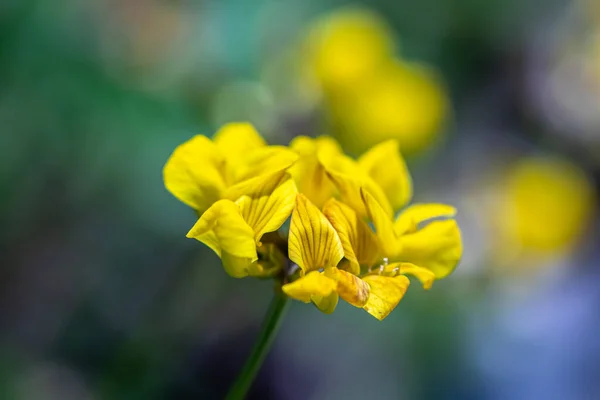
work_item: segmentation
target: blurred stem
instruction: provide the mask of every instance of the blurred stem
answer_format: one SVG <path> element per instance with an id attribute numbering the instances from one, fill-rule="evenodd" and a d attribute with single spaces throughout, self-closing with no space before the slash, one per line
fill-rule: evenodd
<path id="1" fill-rule="evenodd" d="M 280 283 L 276 288 L 275 296 L 272 300 L 262 325 L 262 327 L 251 353 L 242 370 L 230 390 L 226 398 L 228 400 L 241 400 L 245 398 L 270 349 L 288 305 L 288 298 L 281 290 Z"/>

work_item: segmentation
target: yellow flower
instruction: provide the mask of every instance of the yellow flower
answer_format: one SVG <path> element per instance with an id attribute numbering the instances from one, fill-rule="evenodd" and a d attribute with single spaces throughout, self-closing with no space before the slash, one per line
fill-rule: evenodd
<path id="1" fill-rule="evenodd" d="M 345 147 L 358 154 L 381 141 L 394 138 L 399 140 L 405 154 L 421 152 L 439 137 L 450 111 L 449 101 L 446 90 L 438 76 L 430 67 L 405 60 L 396 54 L 397 46 L 394 36 L 383 18 L 375 13 L 363 8 L 350 8 L 337 11 L 320 18 L 310 27 L 304 49 L 305 79 L 308 85 L 316 82 L 322 93 L 334 132 Z"/>
<path id="2" fill-rule="evenodd" d="M 378 240 L 383 256 L 392 262 L 405 261 L 424 267 L 433 272 L 437 279 L 444 278 L 454 270 L 462 256 L 462 240 L 458 225 L 454 219 L 447 219 L 454 217 L 456 211 L 453 207 L 442 204 L 416 204 L 406 208 L 395 220 L 390 219 L 376 200 L 367 192 L 363 190 L 362 195 L 370 217 L 374 224 Z M 442 220 L 431 220 L 437 218 L 447 218 Z M 428 222 L 425 226 L 421 225 Z"/>
<path id="3" fill-rule="evenodd" d="M 282 146 L 267 146 L 253 126 L 247 123 L 230 123 L 223 126 L 216 134 L 212 141 L 205 136 L 198 135 L 176 148 L 164 167 L 163 174 L 166 188 L 182 202 L 195 209 L 200 215 L 219 199 L 235 200 L 248 188 L 259 186 L 267 182 L 280 179 L 297 158 L 294 152 Z"/>
<path id="4" fill-rule="evenodd" d="M 583 234 L 593 216 L 596 197 L 593 187 L 586 175 L 576 166 L 564 160 L 546 157 L 532 157 L 520 160 L 509 171 L 499 196 L 500 200 L 496 206 L 496 217 L 493 221 L 500 234 L 500 241 L 503 245 L 502 253 L 511 248 L 514 255 L 549 255 L 569 251 Z"/>
<path id="5" fill-rule="evenodd" d="M 416 276 L 427 290 L 435 279 L 446 277 L 455 267 L 462 253 L 460 233 L 453 217 L 456 211 L 450 206 L 434 204 L 409 206 L 394 222 L 394 211 L 405 207 L 412 197 L 412 182 L 395 140 L 380 143 L 355 160 L 344 155 L 336 141 L 327 137 L 316 138 L 300 137 L 293 140 L 289 150 L 266 146 L 256 132 L 238 124 L 224 127 L 216 136 L 214 142 L 202 137 L 196 137 L 176 150 L 165 168 L 165 183 L 173 193 L 200 210 L 206 208 L 187 236 L 203 242 L 220 257 L 225 271 L 233 277 L 272 277 L 281 281 L 283 291 L 287 296 L 309 303 L 326 313 L 333 312 L 340 298 L 380 319 L 385 318 L 401 300 L 409 285 L 408 275 Z M 291 215 L 289 232 L 286 236 L 280 229 Z M 375 232 L 368 225 L 369 219 L 375 227 Z"/>
<path id="6" fill-rule="evenodd" d="M 344 203 L 331 198 L 325 204 L 322 212 L 302 195 L 298 195 L 290 229 L 289 249 L 290 259 L 300 267 L 300 279 L 283 286 L 284 293 L 305 302 L 313 302 L 322 312 L 333 312 L 339 297 L 356 306 L 363 308 L 380 320 L 385 318 L 403 297 L 409 283 L 404 274 L 415 275 L 427 290 L 435 280 L 443 278 L 453 271 L 462 255 L 462 241 L 456 221 L 452 219 L 429 221 L 436 218 L 451 218 L 457 213 L 453 207 L 440 204 L 426 204 L 409 206 L 396 220 L 392 221 L 393 210 L 404 207 L 412 196 L 412 184 L 405 162 L 400 156 L 397 142 L 392 140 L 378 144 L 356 161 L 338 153 L 326 162 L 325 173 L 338 189 Z M 363 218 L 367 213 L 375 226 L 376 234 L 371 230 Z M 301 157 L 297 165 L 303 162 Z"/>
<path id="7" fill-rule="evenodd" d="M 322 213 L 302 195 L 298 193 L 291 221 L 289 244 L 289 258 L 300 268 L 300 278 L 283 286 L 283 291 L 289 296 L 305 302 L 312 302 L 322 311 L 326 313 L 333 312 L 340 297 L 354 306 L 362 308 L 380 320 L 385 318 L 402 299 L 410 283 L 404 274 L 412 274 L 421 280 L 425 288 L 429 288 L 436 276 L 432 270 L 409 263 L 401 262 L 389 264 L 385 263 L 378 264 L 382 254 L 375 236 L 366 223 L 349 207 L 333 198 L 328 201 Z M 340 263 L 344 256 L 348 262 Z"/>
<path id="8" fill-rule="evenodd" d="M 379 68 L 389 58 L 393 56 L 395 44 L 390 30 L 382 18 L 375 13 L 359 8 L 352 8 L 342 10 L 317 20 L 310 28 L 305 45 L 306 58 L 310 71 L 325 90 L 343 90 L 354 85 L 364 76 Z"/>
<path id="9" fill-rule="evenodd" d="M 350 93 L 332 99 L 330 106 L 333 114 L 332 118 L 341 140 L 351 151 L 361 151 L 383 140 L 394 138 L 399 140 L 405 153 L 412 154 L 422 151 L 438 138 L 448 117 L 450 107 L 448 97 L 444 87 L 434 71 L 424 65 L 397 60 L 393 60 L 356 83 Z"/>

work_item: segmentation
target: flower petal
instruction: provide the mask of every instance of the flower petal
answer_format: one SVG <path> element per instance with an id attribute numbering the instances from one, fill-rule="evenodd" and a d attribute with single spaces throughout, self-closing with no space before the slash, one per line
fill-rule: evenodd
<path id="1" fill-rule="evenodd" d="M 400 239 L 402 250 L 397 259 L 402 261 L 406 261 L 426 268 L 432 271 L 438 279 L 444 278 L 454 270 L 462 256 L 462 243 L 460 230 L 455 220 L 445 220 L 441 221 L 434 221 L 430 223 L 423 228 L 414 233 L 402 236 Z"/>
<path id="2" fill-rule="evenodd" d="M 351 207 L 361 216 L 367 215 L 360 193 L 361 189 L 365 190 L 372 194 L 377 200 L 386 214 L 390 219 L 393 214 L 393 211 L 383 191 L 365 172 L 361 170 L 356 161 L 344 155 L 339 155 L 325 167 L 328 175 L 339 191 L 343 202 L 347 204 Z"/>
<path id="3" fill-rule="evenodd" d="M 263 186 L 264 190 L 241 196 L 236 202 L 240 208 L 242 216 L 248 225 L 253 229 L 257 244 L 263 235 L 268 232 L 273 232 L 280 228 L 290 215 L 294 206 L 297 191 L 293 180 L 288 176 L 274 190 L 269 191 L 270 185 Z"/>
<path id="4" fill-rule="evenodd" d="M 319 137 L 315 139 L 305 136 L 298 136 L 292 140 L 289 147 L 300 156 L 299 160 L 291 167 L 289 171 L 296 181 L 299 191 L 306 195 L 318 208 L 322 207 L 325 202 L 334 195 L 337 190 L 336 188 L 326 175 L 323 163 L 328 163 L 331 158 L 342 153 L 341 149 L 335 140 L 326 136 Z"/>
<path id="5" fill-rule="evenodd" d="M 394 232 L 399 236 L 408 233 L 416 232 L 419 224 L 430 219 L 444 217 L 454 217 L 457 212 L 453 206 L 442 204 L 414 204 L 403 210 L 394 223 Z"/>
<path id="6" fill-rule="evenodd" d="M 398 304 L 404 295 L 410 283 L 409 279 L 402 275 L 394 277 L 390 277 L 379 275 L 367 275 L 362 279 L 368 283 L 370 290 L 370 294 L 367 303 L 363 308 L 369 313 L 379 320 L 383 320 Z"/>
<path id="7" fill-rule="evenodd" d="M 246 153 L 244 163 L 239 165 L 234 172 L 234 178 L 236 183 L 251 179 L 258 176 L 285 170 L 294 164 L 299 158 L 296 153 L 284 146 L 266 146 Z"/>
<path id="8" fill-rule="evenodd" d="M 224 270 L 231 276 L 235 278 L 242 278 L 248 276 L 262 277 L 264 268 L 260 265 L 258 263 L 255 258 L 247 257 L 241 257 L 235 256 L 223 249 L 221 256 L 221 260 Z"/>
<path id="9" fill-rule="evenodd" d="M 426 290 L 430 289 L 435 279 L 435 274 L 430 270 L 426 268 L 420 267 L 410 263 L 394 263 L 385 267 L 386 271 L 395 271 L 400 274 L 407 275 L 411 275 L 416 277 L 422 284 L 424 289 Z"/>
<path id="10" fill-rule="evenodd" d="M 214 136 L 213 140 L 216 145 L 227 158 L 228 162 L 235 164 L 243 160 L 253 150 L 266 146 L 265 141 L 256 130 L 252 124 L 245 122 L 234 122 L 223 125 Z"/>
<path id="11" fill-rule="evenodd" d="M 286 175 L 286 170 L 297 160 L 298 156 L 293 152 L 281 146 L 269 146 L 253 152 L 247 159 L 247 164 L 239 165 L 235 174 L 237 181 L 223 193 L 223 197 L 234 201 L 245 195 L 268 191 L 272 191 L 275 187 Z"/>
<path id="12" fill-rule="evenodd" d="M 383 256 L 389 258 L 393 258 L 401 251 L 400 243 L 394 232 L 393 224 L 391 220 L 374 197 L 366 191 L 362 189 L 361 194 L 369 216 L 375 227 L 376 235 L 379 242 L 379 247 Z"/>
<path id="13" fill-rule="evenodd" d="M 320 311 L 326 314 L 331 314 L 335 309 L 339 301 L 339 297 L 338 293 L 334 291 L 327 296 L 311 296 L 311 300 Z"/>
<path id="14" fill-rule="evenodd" d="M 346 205 L 334 199 L 330 199 L 325 205 L 323 209 L 324 214 L 332 224 L 339 236 L 344 250 L 344 256 L 350 263 L 350 272 L 356 275 L 360 274 L 360 265 L 372 265 L 378 257 L 379 253 L 377 238 L 367 224 L 359 218 L 355 211 Z"/>
<path id="15" fill-rule="evenodd" d="M 225 188 L 224 174 L 224 159 L 220 151 L 206 136 L 197 135 L 176 148 L 164 166 L 163 175 L 166 188 L 182 202 L 195 209 L 201 214 L 215 202 L 221 198 L 221 194 Z"/>
<path id="16" fill-rule="evenodd" d="M 234 277 L 243 277 L 248 275 L 248 265 L 258 259 L 253 229 L 245 222 L 237 205 L 229 200 L 220 200 L 210 207 L 201 217 L 187 234 L 187 238 L 194 238 L 206 244 L 220 257 L 227 272 Z"/>
<path id="17" fill-rule="evenodd" d="M 393 209 L 399 209 L 405 206 L 410 200 L 412 196 L 412 181 L 406 164 L 400 153 L 398 141 L 393 139 L 382 142 L 373 147 L 359 158 L 358 162 L 361 168 L 382 188 L 388 199 Z"/>
<path id="18" fill-rule="evenodd" d="M 231 201 L 235 201 L 246 195 L 256 195 L 260 193 L 269 192 L 273 191 L 278 184 L 284 179 L 287 173 L 284 169 L 280 171 L 266 173 L 238 183 L 228 188 L 223 192 L 222 197 Z"/>
<path id="19" fill-rule="evenodd" d="M 283 292 L 293 298 L 308 303 L 311 301 L 311 297 L 327 297 L 337 289 L 337 282 L 327 277 L 318 271 L 311 271 L 303 277 L 301 277 L 293 282 L 285 284 L 282 287 Z"/>
<path id="20" fill-rule="evenodd" d="M 341 298 L 356 307 L 362 308 L 366 304 L 369 297 L 369 285 L 357 276 L 353 274 L 335 267 L 325 268 L 324 275 L 332 279 L 337 282 L 337 292 Z"/>
<path id="21" fill-rule="evenodd" d="M 338 235 L 332 225 L 319 210 L 303 194 L 297 194 L 295 205 L 292 215 L 289 238 L 288 242 L 289 248 L 289 258 L 299 266 L 304 273 L 328 267 L 336 266 L 343 257 L 343 248 Z"/>

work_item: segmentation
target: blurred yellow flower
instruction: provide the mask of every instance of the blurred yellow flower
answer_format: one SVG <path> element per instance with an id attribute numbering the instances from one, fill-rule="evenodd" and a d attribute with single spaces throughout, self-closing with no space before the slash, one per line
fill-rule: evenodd
<path id="1" fill-rule="evenodd" d="M 312 302 L 323 312 L 330 313 L 336 308 L 339 297 L 381 319 L 385 318 L 401 300 L 410 282 L 405 275 L 414 275 L 427 290 L 435 280 L 447 276 L 456 266 L 462 254 L 462 240 L 454 217 L 456 209 L 439 203 L 408 206 L 394 222 L 394 211 L 406 207 L 412 196 L 412 182 L 396 140 L 391 140 L 376 145 L 356 160 L 344 155 L 337 143 L 329 137 L 299 137 L 293 140 L 289 149 L 268 146 L 249 124 L 229 124 L 220 130 L 213 141 L 199 135 L 176 149 L 165 167 L 165 185 L 181 200 L 199 210 L 201 216 L 186 236 L 202 241 L 220 257 L 225 271 L 233 277 L 277 277 L 282 283 L 282 290 L 288 296 L 307 303 Z M 279 231 L 291 214 L 291 220 L 288 234 Z"/>
<path id="2" fill-rule="evenodd" d="M 569 251 L 583 235 L 593 215 L 596 196 L 592 185 L 582 170 L 567 161 L 552 158 L 532 157 L 518 161 L 509 171 L 502 189 L 503 193 L 498 202 L 498 213 L 494 221 L 500 232 L 506 251 L 499 250 L 511 254 L 550 255 Z M 510 253 L 507 249 L 513 249 Z"/>
<path id="3" fill-rule="evenodd" d="M 424 150 L 438 138 L 448 117 L 450 106 L 448 97 L 441 82 L 431 69 L 423 65 L 395 60 L 356 84 L 351 93 L 332 99 L 331 106 L 332 118 L 337 130 L 345 145 L 352 151 L 359 152 L 381 141 L 393 138 L 398 139 L 405 153 L 413 154 Z"/>
<path id="4" fill-rule="evenodd" d="M 384 140 L 394 138 L 399 140 L 404 153 L 415 153 L 423 150 L 434 142 L 441 132 L 450 112 L 449 100 L 444 86 L 435 72 L 427 66 L 407 61 L 395 55 L 396 44 L 390 29 L 382 18 L 373 12 L 360 8 L 340 10 L 318 20 L 310 27 L 305 49 L 308 75 L 307 82 L 316 81 L 321 89 L 333 128 L 343 145 L 353 152 L 359 153 Z"/>
<path id="5" fill-rule="evenodd" d="M 378 15 L 366 9 L 358 8 L 349 8 L 323 17 L 314 22 L 308 33 L 305 48 L 309 71 L 327 91 L 344 90 L 354 85 L 365 76 L 369 75 L 383 65 L 395 53 L 395 45 L 391 31 L 382 18 Z"/>

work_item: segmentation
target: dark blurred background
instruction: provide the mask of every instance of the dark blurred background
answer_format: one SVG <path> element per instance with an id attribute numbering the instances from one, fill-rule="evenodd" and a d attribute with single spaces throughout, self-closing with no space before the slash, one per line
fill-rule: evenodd
<path id="1" fill-rule="evenodd" d="M 210 249 L 184 236 L 195 221 L 194 213 L 163 189 L 162 167 L 175 146 L 197 133 L 210 135 L 225 121 L 250 120 L 270 142 L 286 144 L 296 134 L 334 134 L 353 155 L 361 152 L 372 138 L 399 137 L 414 177 L 416 201 L 452 203 L 458 207 L 466 255 L 458 271 L 426 292 L 415 283 L 394 313 L 382 322 L 344 303 L 333 314 L 324 316 L 313 307 L 294 302 L 250 396 L 257 399 L 600 399 L 600 317 L 600 261 L 597 190 L 600 167 L 600 3 L 596 0 L 399 0 L 360 2 L 301 0 L 180 0 L 4 0 L 0 5 L 0 399 L 221 399 L 249 352 L 272 293 L 270 281 L 229 279 Z M 354 79 L 351 72 L 381 46 L 391 49 L 395 72 Z M 339 95 L 337 79 L 349 75 L 351 96 Z M 335 37 L 321 44 L 320 28 Z"/>

